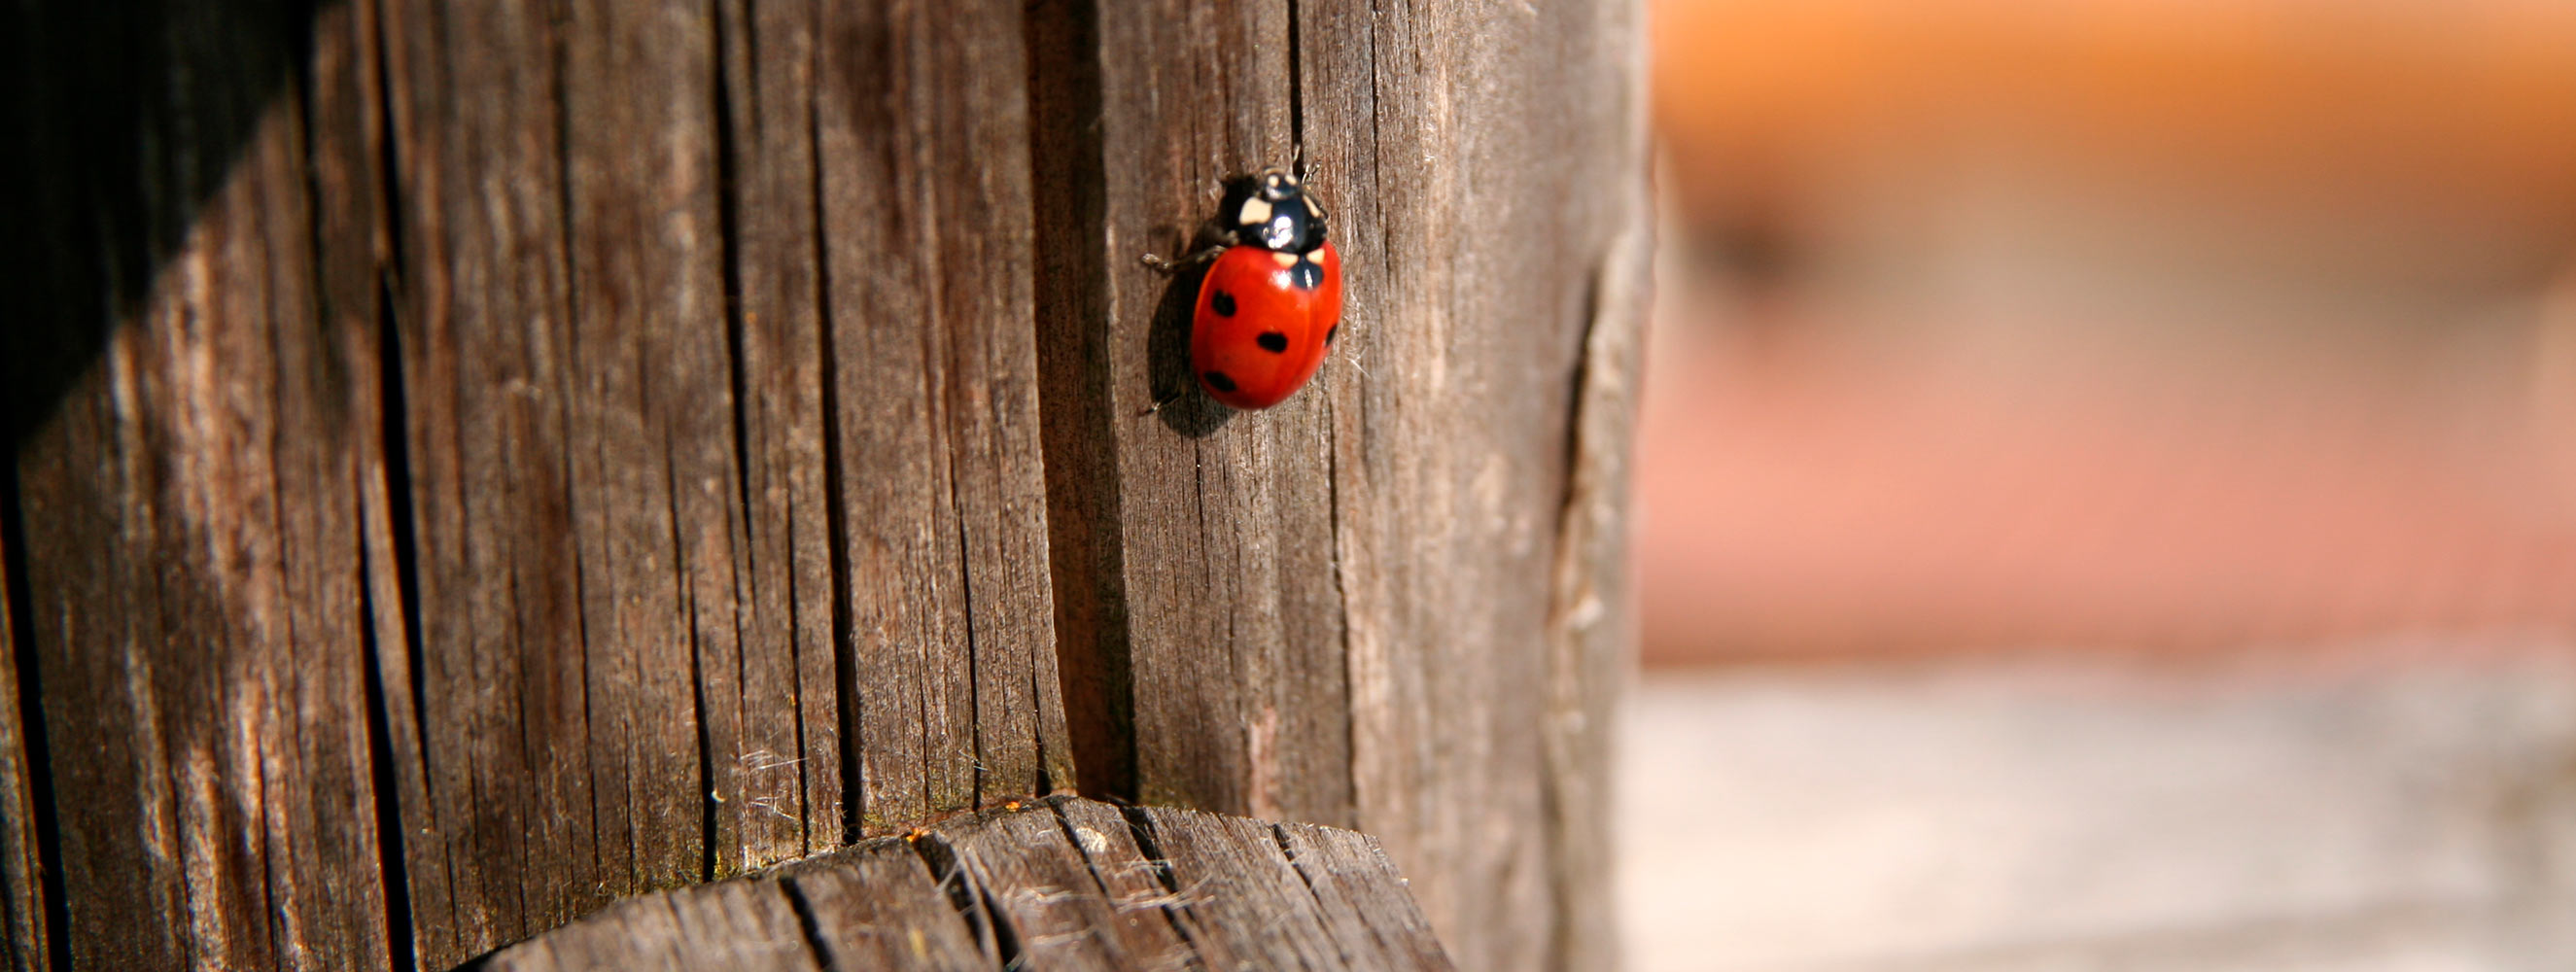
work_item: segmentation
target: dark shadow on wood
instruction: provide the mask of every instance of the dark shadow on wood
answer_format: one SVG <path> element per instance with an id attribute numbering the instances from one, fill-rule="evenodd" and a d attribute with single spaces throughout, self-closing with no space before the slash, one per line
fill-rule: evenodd
<path id="1" fill-rule="evenodd" d="M 413 972 L 417 967 L 416 948 L 409 924 L 411 912 L 407 867 L 398 800 L 393 798 L 398 791 L 381 652 L 388 650 L 379 644 L 374 623 L 361 625 L 364 701 L 367 709 L 370 776 L 377 793 L 375 822 L 379 832 L 379 869 L 383 875 L 390 931 L 388 948 L 395 972 Z M 370 567 L 361 559 L 360 617 L 373 619 L 381 608 L 373 603 L 374 583 L 364 573 Z"/>
<path id="2" fill-rule="evenodd" d="M 0 155 L 0 210 L 12 216 L 0 240 L 0 289 L 10 309 L 0 332 L 0 452 L 10 459 L 0 476 L 0 516 L 7 520 L 9 618 L 28 772 L 41 868 L 42 923 L 52 966 L 68 969 L 74 950 L 65 875 L 100 863 L 64 861 L 43 686 L 20 486 L 29 443 L 98 363 L 117 327 L 142 311 L 167 264 L 187 243 L 214 197 L 227 186 L 264 124 L 298 124 L 315 45 L 315 16 L 337 0 L 143 0 L 116 4 L 12 4 L 0 13 L 7 81 L 0 96 L 0 125 L 10 132 L 14 148 Z M 204 580 L 165 565 L 165 581 L 178 601 L 212 603 Z M 113 504 L 102 494 L 67 498 L 82 510 L 47 509 L 46 517 L 95 513 L 104 523 Z M 347 386 L 342 359 L 325 353 L 311 360 L 328 388 Z M 111 937 L 135 930 L 98 928 L 86 933 Z M 326 327 L 318 317 L 279 325 Z M 346 430 L 335 426 L 321 430 L 338 440 Z"/>
<path id="3" fill-rule="evenodd" d="M 33 916 L 10 915 L 5 929 L 12 938 L 22 925 L 40 933 L 44 958 L 54 969 L 70 969 L 71 956 L 59 826 L 42 703 L 40 666 L 34 638 L 32 597 L 27 585 L 26 540 L 14 468 L 0 477 L 0 581 L 5 581 L 7 644 L 14 650 L 0 662 L 12 666 L 18 697 L 12 701 L 23 729 L 17 736 L 23 751 L 15 755 L 24 762 L 26 785 L 38 873 L 33 888 L 1 888 L 13 908 L 20 895 L 32 889 L 38 896 Z M 37 960 L 36 942 L 9 942 L 0 955 L 24 961 Z M 29 875 L 5 874 L 8 881 L 23 882 Z"/>
<path id="4" fill-rule="evenodd" d="M 1202 262 L 1172 273 L 1158 302 L 1147 342 L 1153 400 L 1164 404 L 1155 412 L 1165 427 L 1190 438 L 1205 438 L 1222 428 L 1235 415 L 1235 410 L 1209 397 L 1192 374 L 1190 358 L 1191 331 L 1197 296 L 1210 264 Z"/>
<path id="5" fill-rule="evenodd" d="M 384 464 L 389 549 L 396 605 L 374 604 L 374 578 L 362 574 L 364 649 L 369 747 L 376 795 L 380 866 L 384 879 L 391 956 L 396 972 L 411 972 L 418 968 L 418 948 L 400 803 L 400 786 L 394 732 L 408 733 L 413 753 L 426 752 L 429 744 L 417 714 L 427 710 L 420 597 L 415 510 L 412 496 L 406 398 L 396 303 L 391 283 L 380 271 L 376 276 L 380 422 L 378 442 Z M 402 644 L 383 645 L 376 621 L 392 611 Z M 400 686 L 388 684 L 385 672 L 387 652 L 397 652 L 404 662 Z M 388 692 L 406 692 L 410 706 L 402 719 L 395 719 Z M 391 185 L 391 144 L 389 139 L 384 154 L 387 184 Z M 376 558 L 361 557 L 361 572 L 379 569 Z M 397 225 L 389 239 L 401 239 Z M 387 206 L 389 216 L 400 207 Z"/>
<path id="6" fill-rule="evenodd" d="M 1207 395 L 1193 374 L 1190 359 L 1192 328 L 1198 294 L 1211 264 L 1203 260 L 1171 274 L 1158 302 L 1149 334 L 1147 358 L 1154 401 L 1164 403 L 1157 413 L 1166 427 L 1189 438 L 1205 438 L 1222 428 L 1237 412 Z M 1236 213 L 1258 188 L 1257 178 L 1248 173 L 1228 177 L 1213 213 Z M 1201 224 L 1179 253 L 1192 254 L 1229 243 L 1213 220 Z"/>
<path id="7" fill-rule="evenodd" d="M 186 240 L 204 204 L 226 181 L 265 114 L 280 105 L 313 53 L 313 16 L 337 1 L 266 3 L 249 0 L 144 0 L 117 4 L 15 4 L 0 16 L 0 35 L 16 39 L 7 55 L 14 71 L 2 115 L 17 147 L 0 159 L 0 191 L 9 194 L 13 225 L 0 238 L 0 293 L 9 294 L 12 322 L 0 331 L 0 442 L 14 460 L 26 438 L 100 354 L 115 323 L 139 309 L 164 263 Z"/>
<path id="8" fill-rule="evenodd" d="M 1101 138 L 1102 100 L 1097 0 L 1027 0 L 1023 8 L 1023 37 L 1049 39 L 1028 46 L 1027 87 L 1037 246 L 1033 255 L 1033 297 L 1038 334 L 1041 430 L 1047 492 L 1050 576 L 1055 614 L 1057 676 L 1066 713 L 1076 779 L 1068 782 L 1094 797 L 1131 799 L 1136 795 L 1133 696 L 1122 542 L 1117 524 L 1120 488 L 1112 423 L 1122 419 L 1113 386 L 1107 275 L 1117 271 L 1104 259 L 1106 171 Z"/>

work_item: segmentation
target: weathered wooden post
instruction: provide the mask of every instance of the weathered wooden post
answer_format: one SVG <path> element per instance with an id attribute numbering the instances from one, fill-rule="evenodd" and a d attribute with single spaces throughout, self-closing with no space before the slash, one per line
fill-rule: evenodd
<path id="1" fill-rule="evenodd" d="M 0 274 L 27 312 L 7 333 L 6 668 L 0 671 L 0 930 L 12 968 L 446 968 L 638 893 L 719 879 L 1052 791 L 1355 829 L 1380 840 L 1460 968 L 1584 968 L 1607 961 L 1605 731 L 1626 644 L 1625 461 L 1648 250 L 1640 3 L 1374 5 L 1353 0 L 614 3 L 364 0 L 282 9 L 228 0 L 135 10 L 13 9 L 21 225 Z M 1273 411 L 1228 415 L 1205 401 L 1138 415 L 1177 382 L 1157 357 L 1175 294 L 1136 257 L 1180 245 L 1222 176 L 1296 159 L 1313 169 L 1347 267 L 1348 309 L 1338 351 L 1311 388 Z"/>

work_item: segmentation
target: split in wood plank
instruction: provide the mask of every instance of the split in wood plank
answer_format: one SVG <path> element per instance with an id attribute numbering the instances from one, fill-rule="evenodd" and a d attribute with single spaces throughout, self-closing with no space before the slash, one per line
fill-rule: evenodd
<path id="1" fill-rule="evenodd" d="M 755 875 L 622 901 L 575 923 L 487 956 L 474 966 L 484 972 L 575 972 L 581 970 L 800 972 L 859 969 L 1291 969 L 1446 970 L 1452 967 L 1393 866 L 1368 836 L 1349 831 L 1161 808 L 1122 808 L 1078 798 L 1058 797 L 957 818 L 900 838 L 881 839 Z"/>

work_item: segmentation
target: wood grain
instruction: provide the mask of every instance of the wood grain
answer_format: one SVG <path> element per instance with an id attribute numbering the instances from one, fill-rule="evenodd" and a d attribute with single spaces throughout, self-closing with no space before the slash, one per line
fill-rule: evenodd
<path id="1" fill-rule="evenodd" d="M 399 227 L 395 317 L 402 392 L 409 509 L 394 512 L 413 524 L 419 648 L 417 728 L 423 741 L 420 791 L 425 803 L 401 809 L 421 959 L 434 968 L 573 917 L 641 884 L 630 875 L 602 873 L 602 844 L 588 820 L 605 811 L 612 829 L 629 808 L 624 791 L 596 794 L 587 718 L 586 630 L 568 434 L 570 297 L 561 106 L 553 21 L 541 9 L 389 2 L 383 5 L 392 179 Z M 690 699 L 666 698 L 658 712 L 694 713 Z"/>
<path id="2" fill-rule="evenodd" d="M 1085 754 L 1108 750 L 1107 769 L 1085 787 L 1165 803 L 1363 827 L 1419 877 L 1424 904 L 1469 968 L 1579 967 L 1608 960 L 1596 910 L 1607 888 L 1596 864 L 1607 790 L 1596 769 L 1623 640 L 1624 427 L 1644 264 L 1642 26 L 1633 5 L 1612 2 L 1519 7 L 1300 0 L 1206 5 L 1039 3 L 1032 22 L 1102 53 L 1041 59 L 1032 71 L 1076 182 L 1098 173 L 1099 191 L 1056 200 L 1051 223 L 1100 222 L 1100 255 L 1080 246 L 1041 262 L 1041 292 L 1082 327 L 1049 330 L 1048 456 L 1071 703 L 1106 697 L 1105 714 L 1076 719 Z M 1301 156 L 1321 169 L 1308 183 L 1333 212 L 1349 307 L 1337 353 L 1306 392 L 1270 412 L 1230 414 L 1204 400 L 1154 352 L 1191 280 L 1166 281 L 1135 265 L 1134 253 L 1172 251 L 1209 211 L 1215 179 Z M 1172 390 L 1184 396 L 1153 420 L 1136 413 Z"/>
<path id="3" fill-rule="evenodd" d="M 898 839 L 879 841 L 785 869 L 780 880 L 805 921 L 806 935 L 818 962 L 827 969 L 903 969 L 976 970 L 994 968 L 979 933 L 963 919 L 949 888 L 938 881 L 908 845 Z"/>
<path id="4" fill-rule="evenodd" d="M 1269 967 L 1317 969 L 1342 967 L 1346 942 L 1337 939 L 1297 869 L 1288 861 L 1270 823 L 1244 818 L 1152 807 L 1132 812 L 1129 817 L 1145 853 L 1163 863 L 1172 892 L 1200 929 L 1213 929 L 1226 936 L 1240 957 L 1262 956 Z"/>
<path id="5" fill-rule="evenodd" d="M 51 967 L 52 958 L 35 789 L 30 763 L 28 738 L 35 727 L 24 720 L 22 701 L 26 696 L 19 672 L 33 660 L 22 661 L 16 569 L 11 563 L 15 525 L 0 530 L 0 590 L 8 593 L 0 599 L 0 956 L 12 972 L 36 972 Z"/>
<path id="6" fill-rule="evenodd" d="M 94 221 L 81 282 L 102 288 L 43 309 L 30 326 L 60 344 L 98 342 L 47 412 L 10 420 L 29 435 L 14 444 L 30 633 L 43 685 L 43 719 L 60 847 L 65 941 L 54 957 L 91 968 L 385 966 L 389 943 L 372 792 L 355 481 L 346 450 L 354 423 L 374 411 L 341 371 L 357 333 L 324 316 L 316 296 L 318 232 L 294 38 L 305 29 L 298 12 L 222 5 L 150 5 L 108 25 L 66 18 L 54 35 L 73 56 L 156 66 L 83 96 L 84 120 L 56 160 L 77 166 L 61 189 Z"/>
<path id="7" fill-rule="evenodd" d="M 1403 967 L 1450 968 L 1449 960 L 1405 887 L 1374 841 L 1357 832 L 1304 824 L 1286 823 L 1273 825 L 1273 836 L 1315 900 L 1318 915 L 1343 956 L 1371 955 L 1386 956 L 1391 964 Z"/>
<path id="8" fill-rule="evenodd" d="M 282 10 L 227 0 L 120 12 L 11 8 L 25 90 L 5 116 L 52 150 L 8 162 L 33 230 L 7 271 L 43 325 L 6 334 L 8 656 L 0 700 L 1 890 L 7 955 L 22 967 L 444 968 L 635 895 L 722 878 L 1059 789 L 1373 832 L 1417 878 L 1422 911 L 1469 968 L 1582 967 L 1607 961 L 1601 772 L 1626 625 L 1624 460 L 1646 246 L 1637 5 L 1621 0 L 1510 8 L 1333 0 L 618 3 L 364 0 Z M 1152 964 L 1326 963 L 1413 940 L 1296 851 L 1311 833 L 1172 816 L 1173 840 L 1266 901 L 1305 900 L 1258 936 L 1192 897 L 1150 814 L 1073 802 L 930 840 L 897 870 L 937 886 L 923 860 L 942 856 L 980 922 L 950 938 L 841 940 L 839 953 Z M 1195 280 L 1153 275 L 1135 258 L 1184 246 L 1225 176 L 1303 160 L 1333 217 L 1350 306 L 1337 354 L 1308 390 L 1275 410 L 1234 414 L 1197 395 L 1180 357 Z M 821 870 L 725 900 L 722 920 L 759 925 L 875 906 Z M 666 907 L 655 943 L 695 935 Z"/>
<path id="9" fill-rule="evenodd" d="M 1036 807 L 1033 811 L 998 815 L 953 836 L 937 837 L 936 856 L 977 894 L 989 917 L 1010 931 L 1018 956 L 1032 968 L 1180 968 L 1193 953 L 1187 943 L 1150 903 L 1111 896 L 1098 872 L 1129 870 L 1143 863 L 1124 833 L 1092 829 L 1089 835 L 1078 835 L 1058 812 Z"/>
<path id="10" fill-rule="evenodd" d="M 734 462 L 730 362 L 725 330 L 713 115 L 715 70 L 712 25 L 704 4 L 598 2 L 570 2 L 555 19 L 563 273 L 568 297 L 563 324 L 531 337 L 561 350 L 562 449 L 577 582 L 581 735 L 540 745 L 580 748 L 588 763 L 594 867 L 603 891 L 613 896 L 704 879 L 742 854 L 717 851 L 741 837 L 731 774 L 714 774 L 717 741 L 736 742 L 746 721 L 793 724 L 793 712 L 745 712 L 736 605 L 740 486 Z"/>
<path id="11" fill-rule="evenodd" d="M 845 749 L 839 716 L 842 650 L 833 550 L 836 536 L 823 376 L 822 267 L 812 103 L 817 41 L 810 4 L 742 1 L 720 4 L 719 169 L 725 186 L 729 322 L 733 329 L 737 446 L 743 458 L 743 509 L 750 539 L 744 561 L 743 692 L 785 699 L 796 720 L 746 720 L 730 766 L 746 828 L 778 828 L 772 835 L 745 844 L 784 848 L 792 835 L 803 854 L 835 847 L 855 828 L 854 807 L 844 804 Z M 771 862 L 754 856 L 744 867 Z"/>
<path id="12" fill-rule="evenodd" d="M 494 955 L 478 966 L 486 972 L 571 972 L 578 969 L 611 972 L 687 972 L 706 968 L 745 972 L 821 972 L 793 904 L 776 882 L 724 881 L 679 894 L 657 894 L 620 902 L 601 912 Z"/>
<path id="13" fill-rule="evenodd" d="M 1406 892 L 1403 879 L 1367 838 L 1351 832 L 1182 811 L 1131 811 L 1134 826 L 1109 804 L 1062 797 L 956 819 L 905 838 L 877 840 L 766 874 L 632 899 L 488 957 L 479 967 L 496 972 L 564 972 L 617 969 L 800 970 L 840 969 L 1055 970 L 1250 969 L 1446 970 L 1452 967 Z M 1169 860 L 1144 856 L 1156 845 L 1171 847 Z"/>
<path id="14" fill-rule="evenodd" d="M 835 469 L 846 517 L 843 556 L 857 681 L 849 707 L 860 755 L 861 832 L 873 834 L 1000 799 L 1037 793 L 1073 778 L 1053 660 L 1053 610 L 1048 579 L 1042 458 L 1038 450 L 1027 133 L 1016 4 L 980 0 L 955 5 L 825 5 L 820 15 L 815 114 L 825 289 L 840 463 Z"/>
<path id="15" fill-rule="evenodd" d="M 732 873 L 1072 780 L 1054 669 L 1029 295 L 1025 112 L 1016 67 L 1018 38 L 1009 9 L 957 17 L 908 6 L 572 4 L 559 18 L 499 5 L 391 5 L 385 19 L 403 291 L 397 306 L 409 511 L 417 544 L 421 781 L 402 814 L 424 961 L 444 963 L 565 920 L 610 898 Z"/>
<path id="16" fill-rule="evenodd" d="M 0 156 L 0 205 L 13 214 L 14 232 L 0 236 L 0 283 L 12 296 L 17 315 L 0 334 L 0 444 L 9 462 L 0 472 L 0 667 L 0 831 L 0 960 L 13 972 L 38 972 L 56 967 L 69 951 L 60 935 L 60 869 L 48 866 L 47 834 L 55 833 L 49 751 L 42 718 L 41 659 L 33 634 L 18 460 L 35 427 L 44 422 L 101 336 L 107 293 L 98 264 L 100 220 L 85 209 L 81 182 L 99 146 L 76 137 L 76 115 L 99 106 L 74 97 L 85 78 L 58 38 L 82 36 L 65 28 L 78 19 L 70 10 L 20 4 L 0 11 L 0 35 L 9 38 L 0 73 L 9 95 L 0 98 L 0 121 L 26 145 L 57 145 L 56 152 L 16 151 Z"/>
<path id="17" fill-rule="evenodd" d="M 1167 882 L 1168 868 L 1139 848 L 1132 826 L 1117 807 L 1086 799 L 1056 801 L 1053 807 L 1074 847 L 1080 851 L 1114 916 L 1105 930 L 1141 968 L 1181 967 L 1173 957 L 1194 954 L 1200 966 L 1212 969 L 1234 968 L 1242 963 L 1227 939 L 1200 927 Z"/>
<path id="18" fill-rule="evenodd" d="M 1618 954 L 1619 920 L 1612 885 L 1611 821 L 1618 699 L 1634 676 L 1635 598 L 1628 541 L 1633 452 L 1651 283 L 1651 202 L 1644 184 L 1633 182 L 1610 202 L 1628 215 L 1593 272 L 1586 337 L 1577 379 L 1567 492 L 1557 519 L 1546 635 L 1546 696 L 1540 727 L 1545 760 L 1542 805 L 1551 857 L 1548 877 L 1554 902 L 1547 968 L 1613 965 Z M 1642 33 L 1633 21 L 1615 26 L 1633 43 L 1642 43 Z M 1634 91 L 1626 110 L 1642 114 L 1647 99 Z M 1642 121 L 1630 129 L 1642 139 Z"/>
<path id="19" fill-rule="evenodd" d="M 1096 114 L 1078 98 L 1050 106 L 1093 130 L 1075 140 L 1072 193 L 1095 193 L 1097 201 L 1059 200 L 1078 215 L 1098 214 L 1077 249 L 1097 255 L 1059 258 L 1041 268 L 1051 301 L 1074 310 L 1047 331 L 1049 488 L 1069 564 L 1056 575 L 1061 597 L 1100 605 L 1067 626 L 1066 665 L 1090 681 L 1076 696 L 1108 689 L 1121 713 L 1089 720 L 1087 750 L 1120 750 L 1099 788 L 1153 802 L 1335 823 L 1352 821 L 1341 601 L 1332 569 L 1335 518 L 1328 404 L 1311 392 L 1258 415 L 1234 414 L 1204 397 L 1177 358 L 1195 277 L 1161 277 L 1138 262 L 1142 254 L 1179 252 L 1214 208 L 1220 181 L 1293 159 L 1291 8 L 1280 2 L 1156 3 L 1047 5 L 1032 29 L 1095 38 L 1097 56 L 1044 63 L 1031 88 L 1099 92 Z M 1341 381 L 1344 365 L 1332 363 L 1318 383 Z M 1140 413 L 1172 394 L 1180 396 L 1151 418 Z M 1097 170 L 1097 189 L 1078 183 Z"/>
<path id="20" fill-rule="evenodd" d="M 1600 870 L 1569 870 L 1559 854 L 1597 854 L 1608 792 L 1597 773 L 1550 776 L 1550 743 L 1568 732 L 1588 741 L 1607 728 L 1610 681 L 1588 678 L 1620 656 L 1614 635 L 1570 647 L 1550 634 L 1560 587 L 1614 573 L 1615 547 L 1569 548 L 1561 526 L 1577 497 L 1578 466 L 1625 450 L 1619 439 L 1581 440 L 1582 408 L 1621 409 L 1621 400 L 1577 397 L 1589 367 L 1618 369 L 1628 358 L 1584 353 L 1589 333 L 1630 334 L 1643 324 L 1636 301 L 1601 304 L 1598 280 L 1627 281 L 1644 271 L 1643 140 L 1639 12 L 1626 3 L 1527 5 L 1415 4 L 1397 17 L 1363 3 L 1301 3 L 1306 152 L 1352 191 L 1341 207 L 1349 305 L 1367 310 L 1347 324 L 1343 350 L 1365 373 L 1326 388 L 1333 403 L 1338 577 L 1347 608 L 1358 826 L 1383 840 L 1464 968 L 1587 967 L 1608 962 L 1603 941 L 1562 924 L 1566 914 L 1608 894 Z M 1614 481 L 1581 497 L 1581 509 L 1624 523 L 1625 497 Z M 1612 618 L 1625 615 L 1622 594 L 1605 585 L 1597 602 Z M 1547 834 L 1527 842 L 1491 840 L 1495 833 Z"/>

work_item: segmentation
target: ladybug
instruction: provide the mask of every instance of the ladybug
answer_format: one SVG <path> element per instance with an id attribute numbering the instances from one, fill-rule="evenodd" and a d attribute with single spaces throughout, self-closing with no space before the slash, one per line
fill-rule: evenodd
<path id="1" fill-rule="evenodd" d="M 1182 262 L 1213 258 L 1198 291 L 1191 327 L 1190 362 L 1194 377 L 1211 398 L 1238 409 L 1257 410 L 1277 405 L 1305 385 L 1319 368 L 1337 334 L 1342 307 L 1342 286 L 1338 254 L 1326 237 L 1326 215 L 1293 175 L 1277 168 L 1260 172 L 1247 190 L 1227 194 L 1231 208 L 1210 225 L 1222 242 Z M 1173 264 L 1148 256 L 1147 263 L 1168 270 Z"/>

